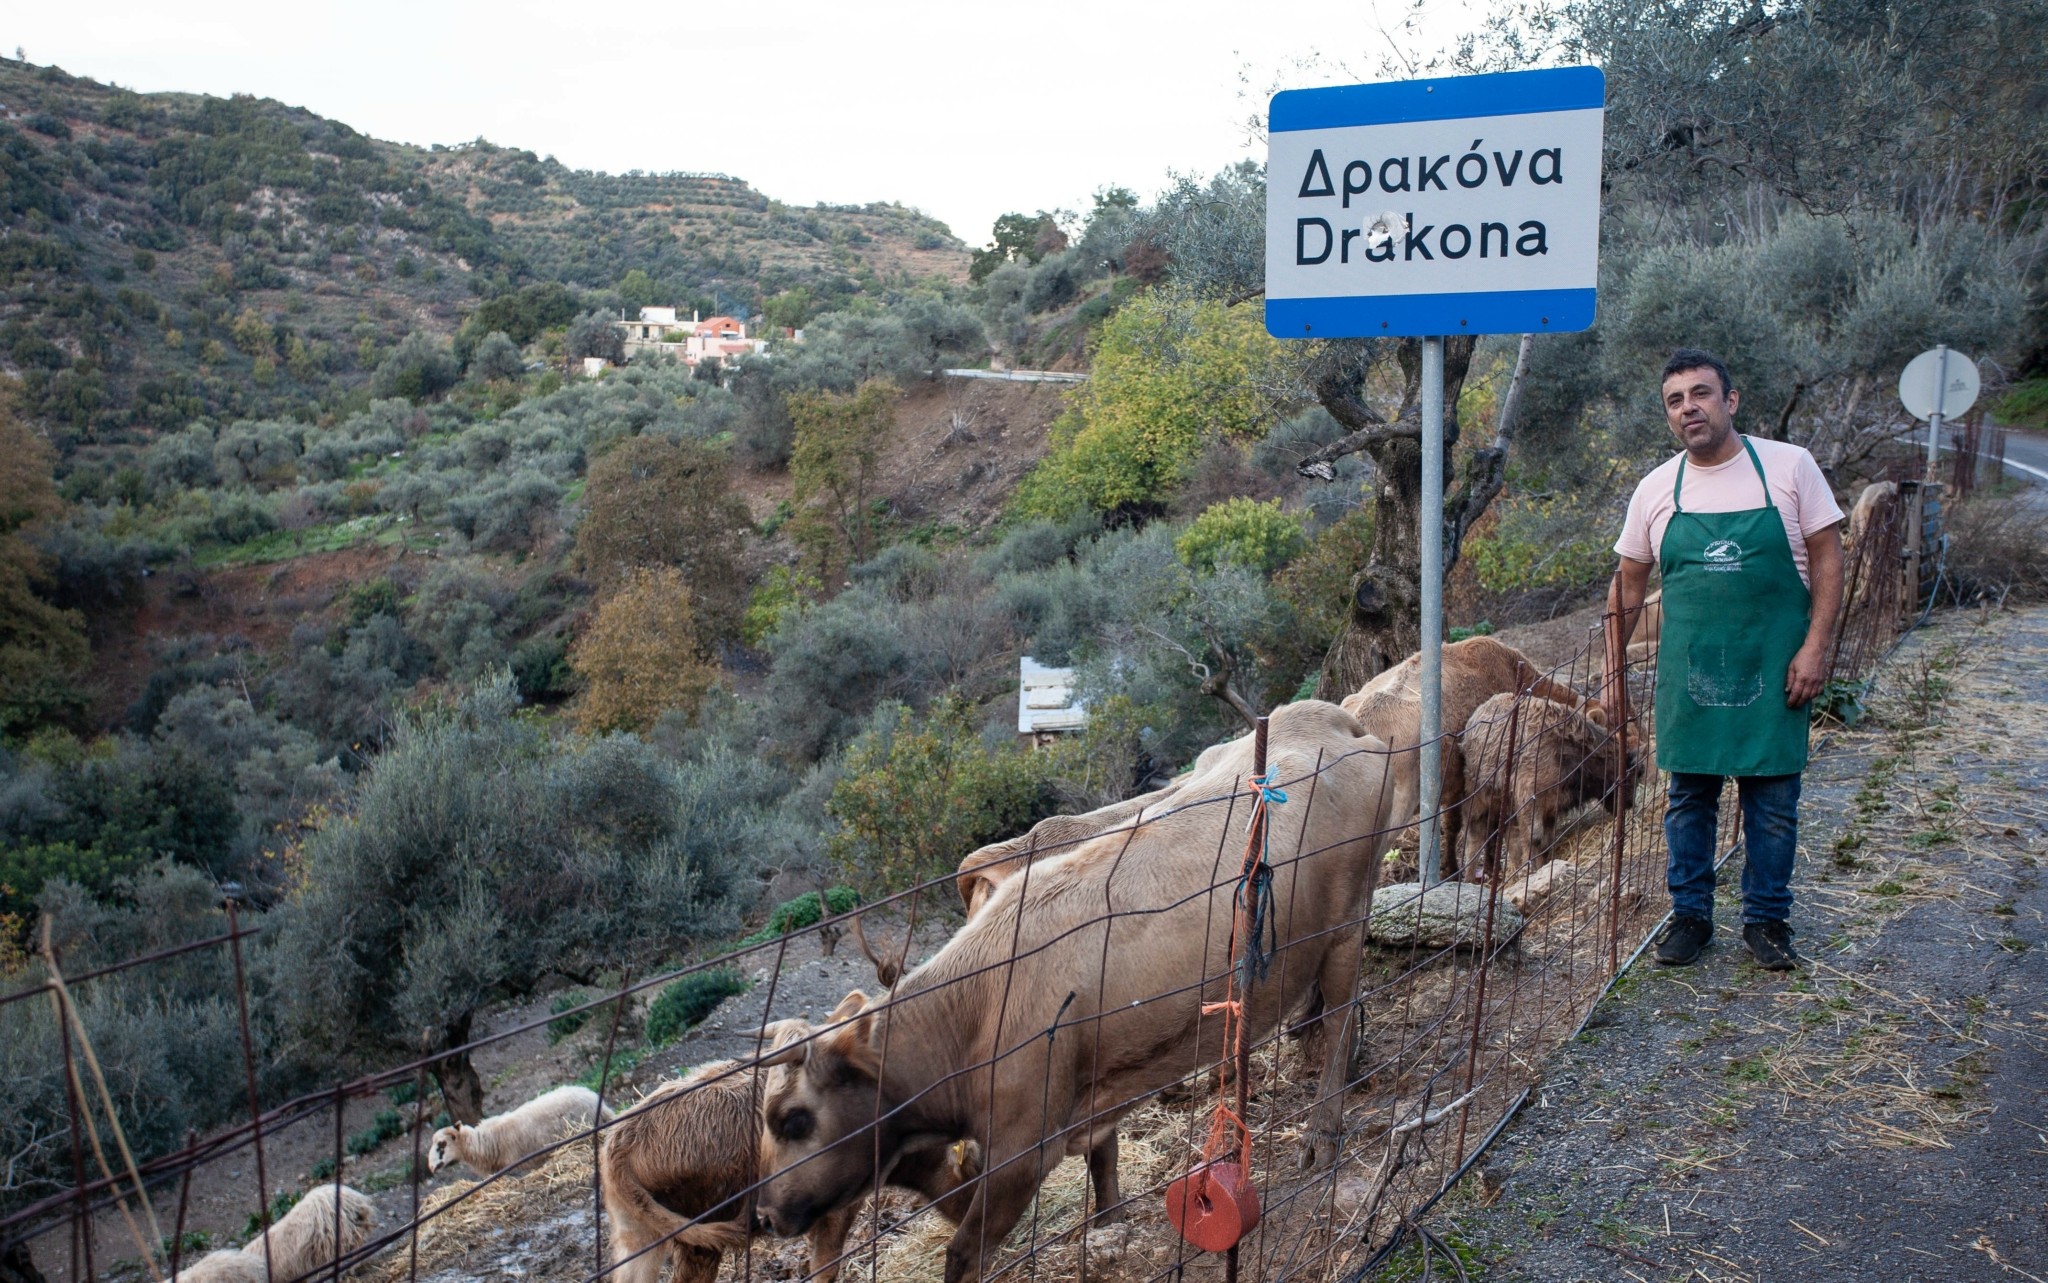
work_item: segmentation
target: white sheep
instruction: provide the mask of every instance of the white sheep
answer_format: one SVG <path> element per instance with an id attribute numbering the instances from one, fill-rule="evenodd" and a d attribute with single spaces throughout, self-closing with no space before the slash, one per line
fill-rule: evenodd
<path id="1" fill-rule="evenodd" d="M 332 1263 L 337 1256 L 353 1251 L 369 1238 L 375 1219 L 373 1204 L 364 1194 L 343 1185 L 321 1185 L 310 1190 L 270 1228 L 243 1248 L 217 1251 L 178 1271 L 177 1278 L 187 1283 L 284 1283 L 310 1274 Z M 336 1250 L 336 1198 L 340 1200 L 340 1249 Z"/>
<path id="2" fill-rule="evenodd" d="M 486 1118 L 474 1127 L 459 1123 L 435 1131 L 428 1153 L 428 1170 L 432 1174 L 457 1161 L 486 1177 L 515 1164 L 519 1159 L 574 1132 L 587 1130 L 601 1120 L 608 1121 L 614 1116 L 609 1109 L 600 1109 L 598 1094 L 583 1086 L 567 1086 L 554 1089 L 505 1114 Z"/>

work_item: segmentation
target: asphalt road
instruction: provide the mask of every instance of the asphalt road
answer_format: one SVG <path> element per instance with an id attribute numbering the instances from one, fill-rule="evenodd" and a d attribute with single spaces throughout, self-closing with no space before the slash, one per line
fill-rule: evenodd
<path id="1" fill-rule="evenodd" d="M 2019 429 L 2008 429 L 2006 444 L 2006 466 L 2011 473 L 2031 480 L 2038 485 L 2048 485 L 2048 436 Z"/>

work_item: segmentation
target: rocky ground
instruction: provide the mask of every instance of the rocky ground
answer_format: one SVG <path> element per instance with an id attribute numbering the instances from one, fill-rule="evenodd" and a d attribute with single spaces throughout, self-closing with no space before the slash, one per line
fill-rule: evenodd
<path id="1" fill-rule="evenodd" d="M 1677 970 L 1640 961 L 1548 1068 L 1543 1085 L 1477 1170 L 1421 1222 L 1439 1244 L 1433 1276 L 1456 1277 L 1445 1251 L 1473 1278 L 1534 1283 L 1825 1280 L 2042 1280 L 2048 1277 L 2048 902 L 2041 869 L 2048 834 L 2048 609 L 1984 616 L 1957 613 L 1910 637 L 1883 670 L 1868 722 L 1833 735 L 1808 772 L 1794 923 L 1809 966 L 1789 976 L 1758 971 L 1739 942 L 1739 856 L 1724 870 L 1717 942 L 1700 965 Z M 1422 1278 L 1421 1250 L 1411 1242 L 1378 1277 Z"/>

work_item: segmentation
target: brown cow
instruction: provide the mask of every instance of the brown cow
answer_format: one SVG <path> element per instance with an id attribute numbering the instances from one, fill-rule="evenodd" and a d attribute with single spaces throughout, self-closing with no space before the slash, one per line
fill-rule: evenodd
<path id="1" fill-rule="evenodd" d="M 1552 842 L 1559 819 L 1583 803 L 1599 800 L 1614 812 L 1621 779 L 1635 780 L 1642 751 L 1630 749 L 1630 769 L 1623 775 L 1607 728 L 1554 699 L 1508 693 L 1490 697 L 1476 709 L 1463 729 L 1463 754 L 1471 790 L 1463 801 L 1464 822 L 1462 850 L 1447 843 L 1446 850 L 1462 856 L 1458 864 L 1470 868 L 1496 828 L 1502 828 L 1511 870 L 1530 866 Z M 1505 770 L 1511 716 L 1515 717 L 1513 777 Z M 1490 880 L 1501 872 L 1489 863 L 1486 872 Z"/>
<path id="2" fill-rule="evenodd" d="M 1223 997 L 1248 798 L 1228 785 L 1214 792 L 1197 780 L 1177 792 L 1174 812 L 1038 863 L 999 886 L 980 914 L 879 1004 L 853 993 L 835 1014 L 842 1023 L 786 1056 L 802 1068 L 765 1102 L 777 1172 L 762 1190 L 759 1207 L 780 1233 L 799 1233 L 859 1197 L 877 1168 L 917 1145 L 972 1137 L 981 1140 L 986 1171 L 947 1250 L 946 1283 L 978 1279 L 984 1257 L 1007 1237 L 1060 1154 L 1098 1151 L 1119 1117 L 1153 1093 L 1222 1057 L 1222 1021 L 1201 1008 Z M 1384 843 L 1385 747 L 1333 708 L 1342 733 L 1316 738 L 1275 733 L 1269 760 L 1291 800 L 1271 811 L 1273 957 L 1268 977 L 1245 993 L 1247 1036 L 1259 1037 L 1319 988 L 1339 1002 L 1327 1015 L 1323 1092 L 1311 1123 L 1312 1158 L 1332 1161 L 1356 1033 L 1348 1004 L 1359 980 L 1361 932 Z"/>
<path id="3" fill-rule="evenodd" d="M 771 1155 L 760 1115 L 756 1073 L 766 1074 L 765 1090 L 793 1073 L 785 1067 L 758 1071 L 740 1061 L 718 1061 L 657 1086 L 604 1132 L 600 1148 L 600 1173 L 615 1277 L 623 1283 L 657 1283 L 664 1256 L 674 1264 L 671 1283 L 712 1283 L 724 1251 L 744 1249 L 753 1223 L 751 1190 L 767 1170 Z M 971 1140 L 952 1146 L 927 1146 L 899 1161 L 887 1182 L 938 1199 L 939 1211 L 956 1222 L 965 1214 L 968 1195 L 959 1187 L 979 1173 L 979 1147 Z M 834 1281 L 858 1199 L 818 1221 L 809 1231 L 810 1267 L 819 1283 Z M 799 1020 L 783 1020 L 763 1030 L 772 1048 L 784 1048 L 814 1034 L 815 1028 Z"/>
<path id="4" fill-rule="evenodd" d="M 1601 706 L 1538 670 L 1520 651 L 1491 637 L 1479 636 L 1443 647 L 1442 680 L 1441 798 L 1445 798 L 1443 844 L 1445 851 L 1456 852 L 1462 823 L 1452 804 L 1465 793 L 1466 764 L 1456 736 L 1475 710 L 1488 699 L 1502 693 L 1527 692 L 1577 708 L 1599 723 L 1606 719 Z M 1394 814 L 1404 826 L 1419 821 L 1419 770 L 1421 657 L 1420 653 L 1378 675 L 1342 703 L 1370 733 L 1386 742 L 1393 751 Z"/>
<path id="5" fill-rule="evenodd" d="M 1113 828 L 1129 824 L 1143 809 L 1173 792 L 1176 785 L 1165 787 L 1076 816 L 1058 815 L 1045 818 L 1022 835 L 983 846 L 962 859 L 956 871 L 955 884 L 969 918 L 977 914 L 998 886 L 1030 863 L 1062 853 Z M 893 983 L 884 975 L 883 984 Z"/>
<path id="6" fill-rule="evenodd" d="M 956 871 L 955 884 L 970 918 L 978 913 L 996 887 L 1032 863 L 1067 852 L 1083 842 L 1114 830 L 1121 833 L 1170 809 L 1177 794 L 1196 781 L 1227 792 L 1233 785 L 1230 776 L 1247 777 L 1253 770 L 1253 735 L 1247 734 L 1206 749 L 1191 767 L 1166 787 L 1076 816 L 1061 815 L 1045 818 L 1025 834 L 981 847 L 963 858 Z M 1329 703 L 1310 700 L 1279 706 L 1269 717 L 1269 738 L 1340 732 L 1341 710 Z M 876 963 L 884 985 L 895 982 L 884 963 Z"/>

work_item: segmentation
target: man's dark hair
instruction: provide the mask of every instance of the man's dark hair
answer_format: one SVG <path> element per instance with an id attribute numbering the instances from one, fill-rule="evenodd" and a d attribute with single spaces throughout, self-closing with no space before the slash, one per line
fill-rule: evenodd
<path id="1" fill-rule="evenodd" d="M 1681 348 L 1672 353 L 1665 365 L 1660 380 L 1660 385 L 1674 375 L 1687 371 L 1704 368 L 1714 371 L 1718 377 L 1724 397 L 1732 390 L 1732 382 L 1728 368 L 1722 360 L 1712 353 L 1703 349 Z"/>

